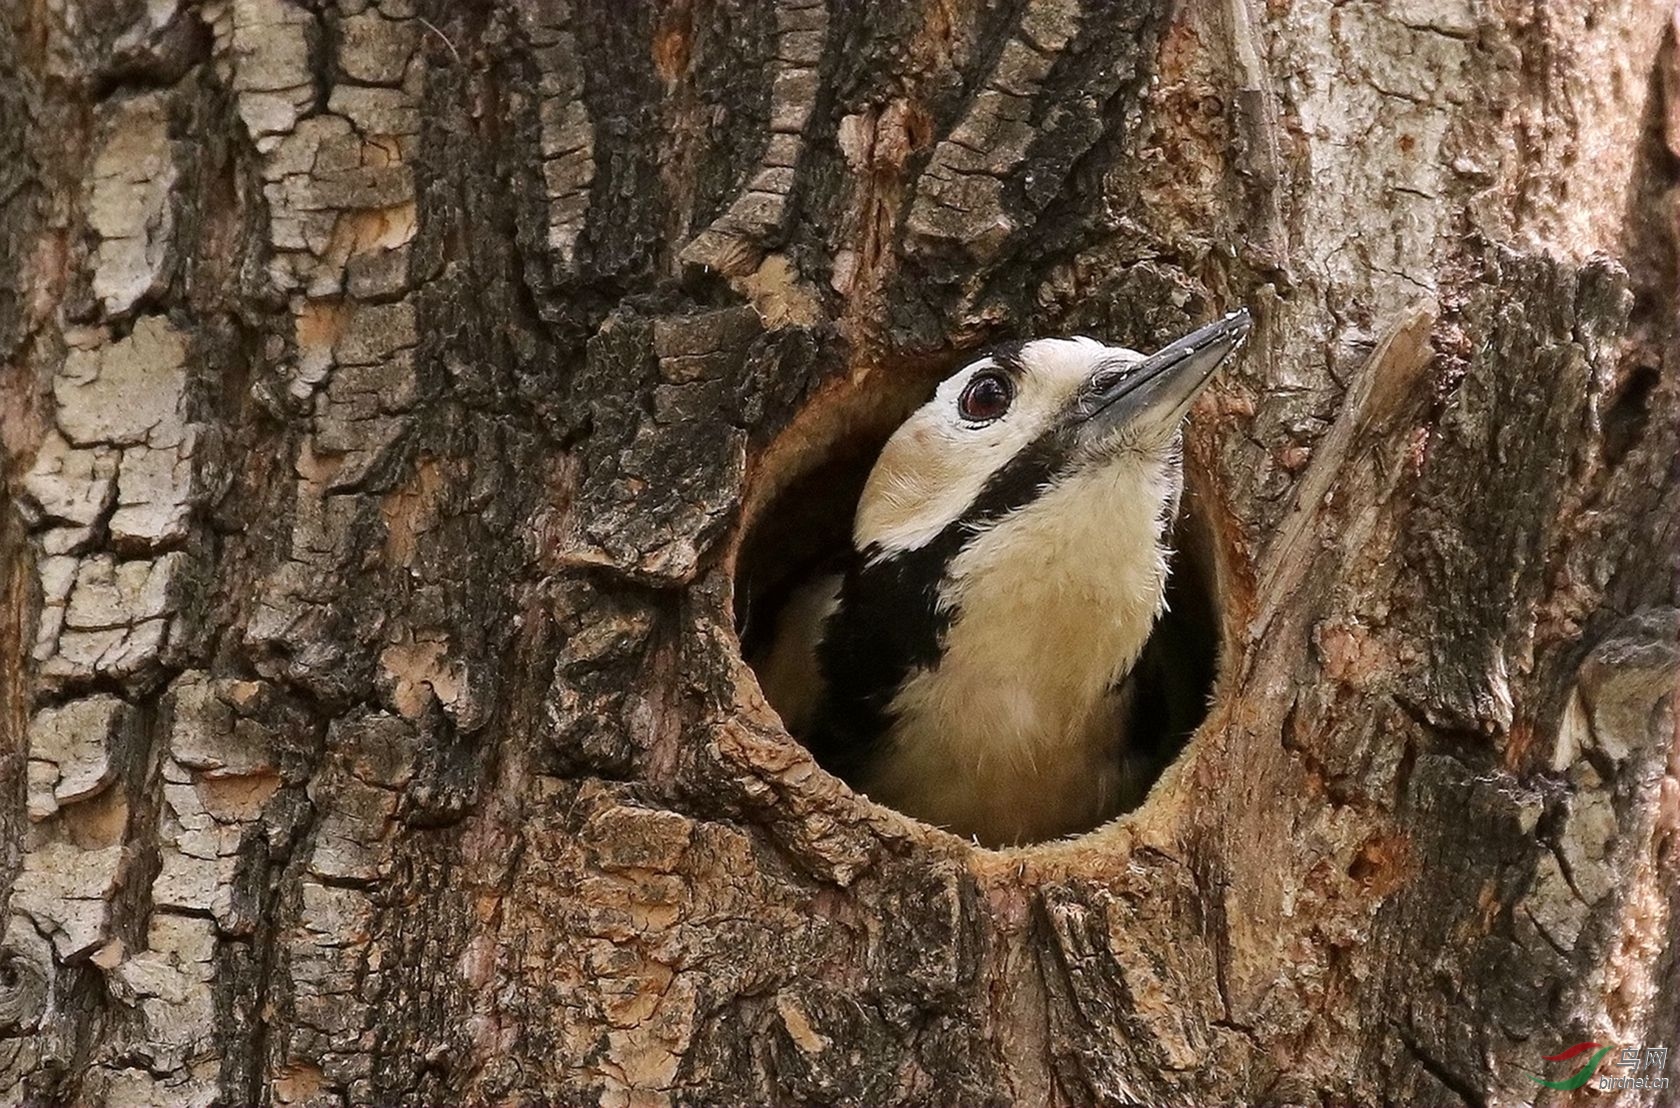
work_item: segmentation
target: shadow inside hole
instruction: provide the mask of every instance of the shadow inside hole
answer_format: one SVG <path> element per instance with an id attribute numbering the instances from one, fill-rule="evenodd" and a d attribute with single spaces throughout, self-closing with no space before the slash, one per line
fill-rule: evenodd
<path id="1" fill-rule="evenodd" d="M 824 573 L 844 573 L 851 548 L 851 522 L 865 482 L 887 435 L 837 442 L 824 459 L 781 491 L 754 523 L 743 542 L 737 568 L 735 620 L 744 656 L 757 673 L 761 668 L 790 595 L 803 584 Z"/>
<path id="2" fill-rule="evenodd" d="M 1187 492 L 1172 530 L 1171 570 L 1165 592 L 1166 609 L 1157 621 L 1133 671 L 1137 681 L 1128 730 L 1130 754 L 1147 779 L 1143 797 L 1176 758 L 1207 715 L 1218 668 L 1220 621 L 1211 529 L 1196 505 L 1200 502 Z"/>
<path id="3" fill-rule="evenodd" d="M 885 405 L 896 414 L 890 419 L 855 420 L 807 459 L 805 471 L 784 481 L 766 506 L 750 519 L 736 560 L 735 615 L 743 656 L 766 688 L 765 667 L 779 629 L 779 618 L 801 586 L 824 574 L 843 574 L 852 555 L 851 534 L 853 516 L 867 477 L 888 437 L 916 403 Z M 1138 684 L 1131 700 L 1126 757 L 1128 772 L 1143 777 L 1139 804 L 1207 716 L 1218 668 L 1221 620 L 1212 529 L 1189 480 L 1171 531 L 1171 572 L 1166 589 L 1166 605 L 1133 669 Z M 790 727 L 794 739 L 805 738 Z"/>

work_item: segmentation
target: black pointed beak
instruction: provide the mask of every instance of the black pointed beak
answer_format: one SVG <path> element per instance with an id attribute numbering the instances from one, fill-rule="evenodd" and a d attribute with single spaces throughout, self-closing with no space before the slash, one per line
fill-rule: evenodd
<path id="1" fill-rule="evenodd" d="M 1140 361 L 1110 363 L 1099 367 L 1091 376 L 1075 408 L 1075 418 L 1104 431 L 1124 426 L 1173 431 L 1216 369 L 1240 346 L 1252 327 L 1249 311 L 1240 309 L 1185 336 Z"/>

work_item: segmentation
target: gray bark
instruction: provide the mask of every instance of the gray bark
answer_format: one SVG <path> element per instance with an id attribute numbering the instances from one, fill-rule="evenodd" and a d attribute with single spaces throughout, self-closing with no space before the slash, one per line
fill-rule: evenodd
<path id="1" fill-rule="evenodd" d="M 0 22 L 0 883 L 0 1094 L 6 1102 L 1119 1103 L 1564 1103 L 1543 1056 L 1582 1039 L 1655 1046 L 1680 1041 L 1680 813 L 1676 281 L 1680 122 L 1672 13 L 1645 1 L 897 0 L 504 0 L 67 0 L 8 5 Z M 775 492 L 855 464 L 926 384 L 991 339 L 1084 332 L 1145 349 L 1239 303 L 1257 312 L 1257 338 L 1194 411 L 1188 441 L 1192 521 L 1217 600 L 1221 658 L 1209 716 L 1139 811 L 1086 837 L 1009 852 L 984 851 L 854 797 L 787 738 L 741 657 L 735 618 L 786 508 Z"/>

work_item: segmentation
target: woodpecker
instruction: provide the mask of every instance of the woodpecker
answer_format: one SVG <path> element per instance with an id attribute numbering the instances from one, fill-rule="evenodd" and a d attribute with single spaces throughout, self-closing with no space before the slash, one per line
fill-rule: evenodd
<path id="1" fill-rule="evenodd" d="M 1127 740 L 1128 680 L 1164 603 L 1170 556 L 1167 539 L 1182 487 L 1181 424 L 1194 397 L 1250 331 L 1249 314 L 1239 310 L 1147 356 L 1086 338 L 1044 339 L 1000 347 L 954 374 L 892 434 L 864 484 L 843 572 L 809 581 L 784 605 L 759 673 L 767 698 L 823 765 L 878 802 L 992 847 L 1037 841 L 1085 830 L 1141 801 L 1148 769 Z"/>

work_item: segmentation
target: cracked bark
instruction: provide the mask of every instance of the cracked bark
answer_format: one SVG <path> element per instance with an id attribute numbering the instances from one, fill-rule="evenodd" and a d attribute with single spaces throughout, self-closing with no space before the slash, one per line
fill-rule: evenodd
<path id="1" fill-rule="evenodd" d="M 1675 740 L 1679 386 L 1674 309 L 1680 78 L 1668 13 L 1634 1 L 1487 7 L 1462 0 L 908 3 L 349 0 L 65 1 L 0 16 L 0 776 L 0 1093 L 8 1103 L 414 1102 L 783 1103 L 1547 1102 L 1542 1056 L 1579 1039 L 1663 1045 L 1680 1035 L 1680 760 Z M 1224 657 L 1209 719 L 1137 815 L 1081 839 L 1002 854 L 978 850 L 850 796 L 785 738 L 739 655 L 734 571 L 773 494 L 827 453 L 857 452 L 923 384 L 989 339 L 1082 332 L 1145 348 L 1239 302 L 1256 310 L 1257 340 L 1193 413 L 1190 486 L 1216 562 Z"/>

